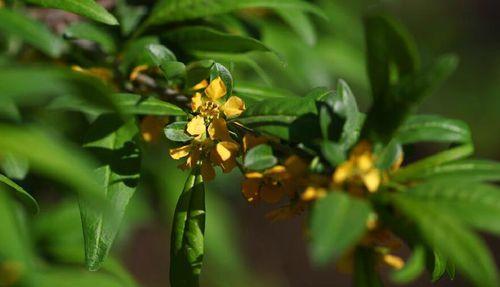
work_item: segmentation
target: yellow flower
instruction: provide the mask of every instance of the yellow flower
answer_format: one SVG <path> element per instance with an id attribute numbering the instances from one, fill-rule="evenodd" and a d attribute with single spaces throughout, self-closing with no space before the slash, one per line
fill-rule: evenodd
<path id="1" fill-rule="evenodd" d="M 218 165 L 226 173 L 231 171 L 236 165 L 236 156 L 239 150 L 239 145 L 231 139 L 226 123 L 224 119 L 213 119 L 207 129 L 204 117 L 197 115 L 187 125 L 186 130 L 188 134 L 194 137 L 192 141 L 187 145 L 177 148 L 171 149 L 170 154 L 172 158 L 179 159 L 187 157 L 187 161 L 179 167 L 183 169 L 192 168 L 201 160 L 201 171 L 203 178 L 207 181 L 211 180 L 216 176 L 212 164 Z"/>
<path id="2" fill-rule="evenodd" d="M 390 254 L 383 254 L 381 260 L 382 258 L 382 262 L 391 267 L 397 270 L 399 270 L 403 268 L 405 264 L 404 260 L 400 257 Z"/>
<path id="3" fill-rule="evenodd" d="M 191 107 L 193 112 L 197 112 L 206 117 L 213 117 L 218 118 L 222 114 L 227 118 L 233 118 L 239 116 L 245 109 L 245 105 L 242 99 L 236 96 L 230 96 L 227 101 L 223 101 L 223 97 L 227 94 L 227 89 L 224 83 L 219 76 L 207 85 L 205 80 L 196 85 L 192 88 L 199 91 L 206 86 L 204 92 L 196 92 L 193 96 L 191 102 Z"/>
<path id="4" fill-rule="evenodd" d="M 327 193 L 327 191 L 325 188 L 309 186 L 305 190 L 301 195 L 301 200 L 306 201 L 311 201 L 319 199 L 325 197 Z"/>
<path id="5" fill-rule="evenodd" d="M 333 175 L 333 181 L 334 185 L 341 186 L 345 183 L 356 183 L 360 181 L 366 188 L 370 192 L 376 192 L 380 185 L 382 177 L 381 171 L 375 167 L 375 159 L 372 153 L 371 146 L 368 142 L 362 141 L 354 148 L 348 160 L 337 167 Z"/>
<path id="6" fill-rule="evenodd" d="M 259 200 L 262 200 L 268 203 L 277 203 L 282 199 L 284 195 L 288 193 L 291 187 L 289 182 L 290 176 L 285 167 L 281 165 L 277 165 L 261 173 L 259 172 L 252 172 L 246 173 L 244 181 L 242 185 L 242 192 L 247 201 L 251 202 L 255 202 Z"/>

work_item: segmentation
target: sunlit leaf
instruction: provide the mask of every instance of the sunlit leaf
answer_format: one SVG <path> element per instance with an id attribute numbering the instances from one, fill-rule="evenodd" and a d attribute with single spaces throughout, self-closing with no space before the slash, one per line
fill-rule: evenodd
<path id="1" fill-rule="evenodd" d="M 474 149 L 471 144 L 466 144 L 446 150 L 434 155 L 427 157 L 398 170 L 392 175 L 391 179 L 395 181 L 404 181 L 412 179 L 417 178 L 425 171 L 449 162 L 464 158 L 472 154 Z"/>
<path id="2" fill-rule="evenodd" d="M 117 233 L 129 202 L 134 193 L 138 183 L 140 164 L 140 154 L 133 138 L 138 134 L 138 128 L 134 118 L 124 123 L 120 119 L 110 115 L 105 115 L 98 118 L 90 128 L 86 138 L 85 148 L 96 155 L 100 163 L 94 174 L 101 187 L 101 193 L 107 200 L 110 209 L 105 212 L 97 210 L 82 197 L 80 204 L 85 242 L 86 260 L 87 267 L 91 270 L 98 270 L 109 252 Z"/>

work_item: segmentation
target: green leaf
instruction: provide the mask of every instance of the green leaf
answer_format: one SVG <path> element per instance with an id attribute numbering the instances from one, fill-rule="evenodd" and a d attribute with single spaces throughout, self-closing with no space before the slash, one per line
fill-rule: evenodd
<path id="1" fill-rule="evenodd" d="M 376 150 L 376 165 L 379 169 L 383 169 L 385 170 L 390 168 L 402 156 L 403 150 L 401 145 L 395 138 L 386 145 L 379 150 Z"/>
<path id="2" fill-rule="evenodd" d="M 383 287 L 383 284 L 377 271 L 375 267 L 377 263 L 377 255 L 372 250 L 365 248 L 361 247 L 356 249 L 354 256 L 354 276 L 353 285 L 356 287 Z"/>
<path id="3" fill-rule="evenodd" d="M 390 101 L 392 96 L 389 92 L 391 84 L 391 80 L 394 82 L 404 77 L 412 75 L 418 71 L 420 65 L 417 47 L 413 39 L 406 29 L 393 19 L 384 15 L 371 15 L 364 19 L 368 61 L 367 62 L 367 68 L 374 100 L 376 102 L 386 103 Z"/>
<path id="4" fill-rule="evenodd" d="M 427 255 L 431 255 L 431 261 L 427 264 L 430 266 L 426 267 L 430 270 L 431 279 L 432 283 L 437 281 L 443 276 L 446 271 L 447 265 L 451 264 L 439 253 L 435 251 L 431 251 L 427 253 L 429 254 Z"/>
<path id="5" fill-rule="evenodd" d="M 473 147 L 470 143 L 453 148 L 449 149 L 432 156 L 427 157 L 398 170 L 392 174 L 391 179 L 398 182 L 405 181 L 417 178 L 421 175 L 421 173 L 434 167 L 466 157 L 473 153 Z"/>
<path id="6" fill-rule="evenodd" d="M 122 35 L 126 36 L 130 34 L 137 26 L 142 18 L 146 15 L 148 9 L 144 6 L 138 6 L 128 5 L 126 0 L 118 0 L 116 6 L 116 13 L 119 19 L 121 31 L 122 31 Z"/>
<path id="7" fill-rule="evenodd" d="M 210 81 L 212 81 L 218 77 L 222 78 L 221 79 L 224 83 L 226 87 L 226 95 L 224 96 L 229 96 L 232 94 L 233 86 L 233 79 L 231 74 L 229 70 L 221 64 L 219 63 L 214 63 L 210 70 Z"/>
<path id="8" fill-rule="evenodd" d="M 112 97 L 121 111 L 125 114 L 147 115 L 170 116 L 182 116 L 186 114 L 182 109 L 175 105 L 170 103 L 151 96 L 152 97 L 146 97 L 134 94 L 118 93 L 120 94 L 113 94 Z"/>
<path id="9" fill-rule="evenodd" d="M 25 178 L 29 170 L 29 162 L 25 158 L 19 157 L 14 156 L 9 154 L 3 154 L 0 162 L 0 166 L 3 171 L 7 177 L 21 180 Z"/>
<path id="10" fill-rule="evenodd" d="M 62 10 L 74 13 L 108 25 L 119 25 L 117 19 L 104 8 L 98 4 L 93 0 L 30 0 L 24 0 L 24 1 L 44 7 L 49 8 L 53 8 Z"/>
<path id="11" fill-rule="evenodd" d="M 168 32 L 162 35 L 162 41 L 165 41 L 169 45 L 176 46 L 188 51 L 220 52 L 231 53 L 244 53 L 254 51 L 272 51 L 258 40 L 251 38 L 222 32 L 203 26 L 186 26 Z"/>
<path id="12" fill-rule="evenodd" d="M 196 167 L 187 179 L 182 193 L 177 203 L 174 215 L 172 227 L 170 271 L 170 282 L 172 287 L 188 286 L 199 287 L 199 275 L 200 277 L 204 253 L 205 208 L 205 195 L 203 179 L 198 169 Z"/>
<path id="13" fill-rule="evenodd" d="M 341 144 L 347 149 L 351 147 L 355 143 L 356 143 L 359 137 L 362 124 L 364 119 L 364 115 L 359 112 L 355 98 L 346 82 L 341 79 L 337 81 L 337 93 L 334 99 L 333 106 L 335 113 L 341 116 L 345 121 L 342 129 L 342 133 L 339 142 Z"/>
<path id="14" fill-rule="evenodd" d="M 310 252 L 313 260 L 316 264 L 325 264 L 332 260 L 336 260 L 361 239 L 366 230 L 366 223 L 371 212 L 371 207 L 366 201 L 354 198 L 344 193 L 334 191 L 324 198 L 316 202 L 311 214 L 310 228 L 311 238 Z"/>
<path id="15" fill-rule="evenodd" d="M 174 53 L 171 51 L 166 47 L 160 44 L 151 44 L 147 46 L 147 49 L 150 55 L 152 60 L 158 65 L 165 61 L 175 61 L 177 60 Z"/>
<path id="16" fill-rule="evenodd" d="M 304 42 L 310 46 L 312 46 L 316 43 L 317 37 L 315 29 L 313 23 L 307 14 L 300 10 L 284 9 L 276 9 L 277 14 L 282 18 L 284 22 L 290 26 L 302 39 Z"/>
<path id="17" fill-rule="evenodd" d="M 409 192 L 393 194 L 391 198 L 396 208 L 415 223 L 422 237 L 429 246 L 441 253 L 451 261 L 456 264 L 457 268 L 473 282 L 477 286 L 498 286 L 498 274 L 494 262 L 485 245 L 476 235 L 471 232 L 464 226 L 451 214 L 442 209 L 437 209 L 435 205 L 429 205 L 427 201 L 418 200 L 409 196 Z"/>
<path id="18" fill-rule="evenodd" d="M 250 170 L 258 171 L 266 169 L 271 167 L 277 164 L 277 158 L 273 154 L 273 150 L 269 145 L 261 144 L 251 149 L 246 153 L 244 161 L 244 167 Z"/>
<path id="19" fill-rule="evenodd" d="M 494 161 L 482 160 L 458 160 L 460 161 L 455 161 L 445 164 L 431 167 L 427 169 L 421 170 L 421 172 L 415 175 L 414 179 L 452 179 L 472 181 L 500 181 L 500 163 Z"/>
<path id="20" fill-rule="evenodd" d="M 78 192 L 83 197 L 93 200 L 97 203 L 102 197 L 100 193 L 100 188 L 96 181 L 92 169 L 97 165 L 88 156 L 56 135 L 50 134 L 39 128 L 14 126 L 5 124 L 0 124 L 0 151 L 10 153 L 17 156 L 26 158 L 34 171 L 59 181 L 67 185 Z"/>
<path id="21" fill-rule="evenodd" d="M 33 213 L 38 213 L 39 211 L 39 207 L 37 201 L 26 191 L 20 186 L 5 176 L 1 174 L 0 175 L 0 185 L 3 184 L 12 195 L 16 197 L 27 206 L 29 210 Z"/>
<path id="22" fill-rule="evenodd" d="M 46 54 L 54 58 L 60 56 L 64 48 L 64 43 L 62 39 L 51 33 L 47 27 L 41 23 L 25 16 L 19 12 L 7 9 L 0 9 L 0 17 L 3 21 L 0 21 L 0 32 L 4 33 L 10 36 L 14 36 L 19 38 Z"/>
<path id="23" fill-rule="evenodd" d="M 399 284 L 406 284 L 416 279 L 424 271 L 425 267 L 425 259 L 426 261 L 425 253 L 425 249 L 422 245 L 418 245 L 414 248 L 413 248 L 411 257 L 409 258 L 402 269 L 392 272 L 391 277 L 392 281 Z"/>
<path id="24" fill-rule="evenodd" d="M 12 272 L 17 273 L 19 277 L 13 284 L 25 286 L 35 286 L 30 279 L 34 261 L 34 256 L 25 225 L 20 216 L 19 210 L 16 209 L 16 203 L 11 198 L 4 185 L 0 184 L 0 234 L 3 234 L 0 237 L 0 266 L 12 266 Z M 12 282 L 3 282 L 5 273 L 2 273 L 4 276 L 0 276 L 0 285 L 5 286 L 12 285 Z M 27 284 L 29 282 L 32 284 Z"/>
<path id="25" fill-rule="evenodd" d="M 441 142 L 464 143 L 471 142 L 471 134 L 468 125 L 462 121 L 444 118 L 445 117 L 430 115 L 418 115 L 409 117 L 407 121 L 399 128 L 395 135 L 398 141 L 402 144 L 410 144 L 418 142 Z"/>
<path id="26" fill-rule="evenodd" d="M 375 140 L 387 143 L 391 139 L 393 134 L 419 101 L 433 91 L 455 70 L 458 60 L 453 56 L 443 56 L 424 69 L 420 69 L 418 53 L 415 43 L 406 30 L 395 21 L 385 16 L 376 15 L 365 18 L 365 24 L 368 58 L 367 65 L 373 96 L 373 104 L 369 111 L 364 132 L 368 136 Z"/>
<path id="27" fill-rule="evenodd" d="M 113 110 L 118 109 L 111 96 L 109 88 L 101 80 L 80 73 L 58 68 L 38 66 L 26 66 L 24 67 L 12 67 L 0 70 L 0 77 L 2 80 L 0 83 L 0 95 L 1 93 L 0 103 L 11 100 L 21 105 L 24 104 L 36 105 L 45 104 L 46 101 L 58 96 L 66 96 L 71 95 L 79 98 L 85 102 L 96 106 Z"/>
<path id="28" fill-rule="evenodd" d="M 440 210 L 446 210 L 447 213 L 453 214 L 455 218 L 459 219 L 475 228 L 485 231 L 492 232 L 496 234 L 500 234 L 500 223 L 497 218 L 500 218 L 500 189 L 492 185 L 472 182 L 462 179 L 451 179 L 445 180 L 442 179 L 430 181 L 416 186 L 407 191 L 407 196 L 413 198 L 427 202 L 431 206 L 435 206 Z"/>
<path id="29" fill-rule="evenodd" d="M 130 42 L 124 49 L 119 66 L 119 70 L 126 75 L 133 67 L 146 64 L 147 65 L 153 64 L 150 54 L 147 49 L 148 46 L 152 44 L 159 44 L 159 38 L 152 36 L 147 36 L 136 39 Z"/>
<path id="30" fill-rule="evenodd" d="M 332 166 L 336 166 L 345 161 L 346 159 L 346 153 L 344 148 L 345 147 L 334 142 L 328 141 L 324 140 L 326 141 L 321 142 L 321 152 L 325 158 Z"/>
<path id="31" fill-rule="evenodd" d="M 225 0 L 211 0 L 207 1 L 203 0 L 163 0 L 158 1 L 147 21 L 148 24 L 153 25 L 188 20 L 220 14 L 228 13 L 235 10 L 260 7 L 264 8 L 289 9 L 293 11 L 300 10 L 311 12 L 324 17 L 324 13 L 317 7 L 304 1 L 298 0 L 289 0 L 285 1 L 279 0 L 243 0 L 239 1 Z"/>
<path id="32" fill-rule="evenodd" d="M 288 98 L 299 97 L 288 90 L 281 89 L 274 87 L 267 87 L 247 82 L 239 81 L 235 83 L 234 90 L 235 94 L 236 94 L 246 102 L 249 101 L 259 101 L 267 99 L 282 98 Z"/>
<path id="33" fill-rule="evenodd" d="M 135 191 L 139 180 L 140 160 L 139 150 L 134 141 L 134 137 L 139 133 L 134 117 L 124 123 L 114 115 L 102 115 L 91 126 L 85 140 L 85 148 L 95 154 L 101 163 L 94 173 L 101 187 L 101 192 L 108 202 L 109 210 L 96 210 L 84 199 L 80 199 L 80 205 L 85 243 L 86 264 L 91 271 L 98 270 L 109 252 L 118 231 L 127 206 Z"/>
<path id="34" fill-rule="evenodd" d="M 176 57 L 169 49 L 162 45 L 156 44 L 151 44 L 148 46 L 148 50 L 153 61 L 163 72 L 167 80 L 178 77 L 184 77 L 186 73 L 186 69 L 184 64 L 180 62 L 176 61 Z"/>
<path id="35" fill-rule="evenodd" d="M 80 22 L 75 22 L 65 29 L 64 34 L 65 37 L 71 39 L 83 39 L 91 41 L 96 43 L 100 45 L 101 49 L 105 52 L 110 54 L 116 51 L 116 45 L 111 35 L 105 30 L 103 28 L 92 23 Z"/>
<path id="36" fill-rule="evenodd" d="M 246 110 L 237 120 L 243 124 L 256 129 L 262 132 L 286 139 L 292 139 L 296 140 L 306 138 L 310 138 L 318 132 L 318 125 L 316 117 L 317 109 L 315 101 L 307 97 L 298 97 L 294 98 L 284 98 L 268 99 L 257 102 L 250 106 L 248 106 Z"/>
<path id="37" fill-rule="evenodd" d="M 187 122 L 175 122 L 166 126 L 164 130 L 165 136 L 170 140 L 178 142 L 185 142 L 193 139 L 192 138 L 192 137 L 186 133 L 186 128 Z"/>
<path id="38" fill-rule="evenodd" d="M 194 86 L 203 80 L 205 80 L 209 78 L 211 69 L 214 64 L 214 60 L 202 60 L 200 61 L 192 62 L 186 66 L 186 71 L 187 75 L 186 84 L 187 88 L 190 88 Z"/>

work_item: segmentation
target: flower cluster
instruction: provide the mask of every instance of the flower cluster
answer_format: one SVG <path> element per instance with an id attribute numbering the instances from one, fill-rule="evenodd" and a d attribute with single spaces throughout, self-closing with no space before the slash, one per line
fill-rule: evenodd
<path id="1" fill-rule="evenodd" d="M 193 168 L 196 164 L 201 163 L 201 172 L 204 180 L 212 180 L 215 176 L 214 165 L 218 165 L 226 173 L 231 171 L 236 165 L 236 157 L 240 151 L 240 146 L 236 141 L 231 138 L 228 128 L 226 120 L 232 118 L 239 116 L 245 109 L 245 104 L 239 97 L 233 96 L 227 97 L 227 87 L 221 78 L 217 77 L 209 83 L 205 80 L 193 87 L 196 93 L 192 96 L 191 103 L 191 108 L 193 116 L 186 126 L 186 133 L 192 137 L 192 139 L 189 144 L 178 148 L 171 149 L 170 154 L 172 158 L 177 159 L 187 157 L 186 162 L 180 166 L 184 169 Z"/>

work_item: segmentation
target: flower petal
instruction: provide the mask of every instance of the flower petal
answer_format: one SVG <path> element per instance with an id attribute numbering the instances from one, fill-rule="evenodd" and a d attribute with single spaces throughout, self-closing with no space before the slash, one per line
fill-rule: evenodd
<path id="1" fill-rule="evenodd" d="M 169 153 L 172 158 L 177 160 L 178 159 L 188 156 L 190 152 L 191 148 L 191 146 L 190 145 L 187 145 L 177 148 L 170 149 Z"/>
<path id="2" fill-rule="evenodd" d="M 190 135 L 197 136 L 198 136 L 206 132 L 205 122 L 203 117 L 201 116 L 195 116 L 187 125 L 187 131 Z"/>
<path id="3" fill-rule="evenodd" d="M 239 147 L 237 143 L 226 141 L 222 141 L 224 142 L 219 142 L 216 146 L 216 152 L 222 161 L 226 161 L 230 159 L 230 158 L 235 156 L 233 155 L 238 151 Z"/>
<path id="4" fill-rule="evenodd" d="M 220 118 L 215 118 L 217 119 L 213 119 L 208 128 L 208 132 L 211 139 L 216 140 L 221 140 L 226 141 L 230 140 L 229 132 L 227 126 L 226 122 L 224 119 Z"/>
<path id="5" fill-rule="evenodd" d="M 191 99 L 191 107 L 192 111 L 196 111 L 203 105 L 202 94 L 198 92 L 196 92 L 194 96 Z"/>
<path id="6" fill-rule="evenodd" d="M 237 117 L 238 116 L 246 109 L 244 101 L 240 98 L 236 96 L 232 96 L 222 105 L 221 110 L 223 111 L 227 118 Z"/>
<path id="7" fill-rule="evenodd" d="M 343 163 L 337 167 L 333 175 L 333 180 L 334 184 L 340 185 L 344 183 L 348 177 L 352 174 L 353 164 L 349 161 Z"/>
<path id="8" fill-rule="evenodd" d="M 208 85 L 207 79 L 206 81 L 205 79 L 203 80 L 191 88 L 194 90 L 200 90 L 207 87 Z"/>
<path id="9" fill-rule="evenodd" d="M 368 190 L 368 191 L 373 193 L 373 192 L 377 191 L 381 182 L 381 176 L 380 171 L 376 169 L 373 169 L 369 171 L 369 172 L 362 176 L 362 179 L 364 184 Z"/>
<path id="10" fill-rule="evenodd" d="M 220 77 L 218 77 L 209 83 L 208 87 L 205 90 L 205 95 L 206 93 L 207 97 L 214 101 L 226 95 L 227 91 L 226 87 L 224 83 Z"/>

